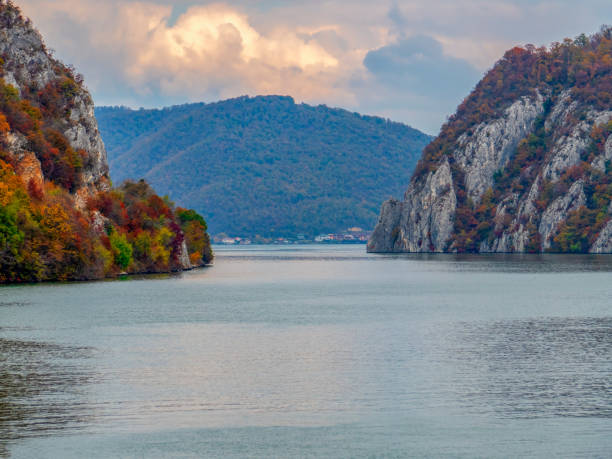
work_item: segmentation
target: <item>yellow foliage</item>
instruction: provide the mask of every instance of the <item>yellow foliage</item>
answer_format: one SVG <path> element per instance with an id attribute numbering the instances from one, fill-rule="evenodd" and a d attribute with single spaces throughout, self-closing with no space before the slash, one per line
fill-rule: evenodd
<path id="1" fill-rule="evenodd" d="M 21 179 L 16 175 L 12 166 L 0 160 L 0 206 L 7 206 L 16 200 L 28 200 Z"/>
<path id="2" fill-rule="evenodd" d="M 95 253 L 99 260 L 101 260 L 103 264 L 104 274 L 107 275 L 111 272 L 114 258 L 112 253 L 108 250 L 101 244 L 97 243 L 94 248 Z"/>
<path id="3" fill-rule="evenodd" d="M 174 236 L 174 233 L 170 231 L 167 227 L 162 227 L 157 233 L 155 237 L 155 241 L 158 245 L 167 246 L 171 241 Z"/>

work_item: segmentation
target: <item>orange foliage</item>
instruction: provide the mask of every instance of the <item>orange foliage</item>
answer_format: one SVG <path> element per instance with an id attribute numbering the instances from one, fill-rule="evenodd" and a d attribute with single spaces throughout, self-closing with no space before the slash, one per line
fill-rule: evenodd
<path id="1" fill-rule="evenodd" d="M 156 195 L 145 182 L 127 183 L 118 189 L 98 193 L 89 200 L 86 210 L 76 209 L 73 193 L 80 185 L 82 168 L 87 158 L 86 152 L 74 150 L 67 139 L 57 128 L 68 115 L 80 83 L 73 76 L 71 69 L 63 68 L 65 74 L 34 95 L 25 90 L 25 98 L 20 98 L 17 90 L 0 79 L 0 282 L 15 282 L 49 280 L 95 279 L 127 270 L 131 272 L 157 272 L 183 269 L 180 261 L 185 237 L 172 204 Z M 26 139 L 28 150 L 32 151 L 40 162 L 45 181 L 44 186 L 32 179 L 25 184 L 9 162 L 14 161 L 13 155 L 1 148 L 6 148 L 5 135 L 9 132 L 20 134 Z M 199 241 L 189 245 L 189 258 L 197 264 L 209 259 L 210 247 L 204 224 L 196 229 L 190 228 L 190 241 Z M 101 229 L 98 221 L 101 217 L 104 221 Z M 92 225 L 92 218 L 96 218 L 96 225 Z"/>

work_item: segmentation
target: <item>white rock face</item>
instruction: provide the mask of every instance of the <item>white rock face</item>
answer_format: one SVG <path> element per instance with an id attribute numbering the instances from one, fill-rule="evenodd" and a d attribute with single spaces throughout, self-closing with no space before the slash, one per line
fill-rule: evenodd
<path id="1" fill-rule="evenodd" d="M 571 90 L 564 90 L 559 96 L 550 113 L 545 122 L 545 129 L 548 134 L 554 129 L 567 121 L 568 117 L 577 107 L 577 103 L 571 99 Z"/>
<path id="2" fill-rule="evenodd" d="M 22 19 L 16 10 L 5 8 L 0 19 L 0 54 L 6 56 L 4 66 L 6 82 L 15 86 L 23 96 L 24 89 L 31 85 L 38 89 L 44 88 L 46 84 L 55 79 L 54 62 L 46 51 L 40 34 Z"/>
<path id="3" fill-rule="evenodd" d="M 64 77 L 65 66 L 50 56 L 39 33 L 31 25 L 15 8 L 7 6 L 0 11 L 0 53 L 3 57 L 4 81 L 17 89 L 22 97 L 27 97 Z M 106 151 L 97 126 L 92 98 L 86 89 L 79 85 L 71 103 L 70 116 L 66 119 L 58 120 L 61 129 L 73 148 L 85 151 L 85 162 L 81 175 L 79 195 L 83 196 L 109 187 L 108 168 Z"/>
<path id="4" fill-rule="evenodd" d="M 607 123 L 612 117 L 612 112 L 601 112 L 591 111 L 587 116 L 585 120 L 578 123 L 568 135 L 558 138 L 549 161 L 544 170 L 544 176 L 547 180 L 556 181 L 560 178 L 564 171 L 580 162 L 581 154 L 586 151 L 591 142 L 590 135 L 593 126 Z"/>
<path id="5" fill-rule="evenodd" d="M 185 240 L 184 239 L 181 246 L 181 250 L 179 254 L 179 261 L 183 269 L 192 269 L 193 267 L 189 257 L 187 245 Z"/>
<path id="6" fill-rule="evenodd" d="M 398 238 L 400 230 L 399 224 L 403 208 L 403 203 L 395 199 L 391 199 L 383 203 L 378 223 L 368 243 L 367 249 L 371 252 L 388 252 L 401 251 L 395 249 L 396 242 Z"/>
<path id="7" fill-rule="evenodd" d="M 503 230 L 507 219 L 513 222 L 511 227 L 515 225 L 515 222 L 512 218 L 518 205 L 519 198 L 518 194 L 514 193 L 504 198 L 497 207 L 494 220 L 495 226 L 495 234 L 501 232 L 501 234 L 498 238 L 494 239 L 493 243 L 484 247 L 483 248 L 482 252 L 499 252 L 503 253 L 512 252 L 514 247 L 513 238 L 511 234 Z"/>
<path id="8" fill-rule="evenodd" d="M 428 174 L 422 186 L 412 183 L 406 193 L 404 202 L 391 200 L 384 203 L 379 222 L 368 244 L 368 250 L 372 252 L 440 252 L 444 251 L 452 233 L 454 215 L 457 201 L 452 182 L 450 164 L 446 160 L 436 171 Z"/>
<path id="9" fill-rule="evenodd" d="M 538 93 L 535 99 L 523 97 L 506 109 L 503 117 L 488 123 L 481 123 L 475 130 L 474 134 L 469 137 L 465 134 L 460 136 L 457 143 L 458 147 L 453 154 L 455 158 L 465 172 L 465 183 L 468 195 L 477 204 L 485 191 L 493 185 L 493 175 L 504 166 L 515 152 L 519 142 L 532 130 L 535 119 L 543 112 L 543 97 Z"/>
<path id="10" fill-rule="evenodd" d="M 567 193 L 553 201 L 547 208 L 542 215 L 540 224 L 538 229 L 542 237 L 542 243 L 543 249 L 548 249 L 551 245 L 551 238 L 559 223 L 566 219 L 569 213 L 585 205 L 586 199 L 584 192 L 584 182 L 581 179 L 573 184 Z"/>
<path id="11" fill-rule="evenodd" d="M 590 249 L 589 252 L 592 253 L 605 253 L 607 254 L 612 253 L 612 220 L 609 220 L 605 227 L 600 233 L 596 241 Z"/>
<path id="12" fill-rule="evenodd" d="M 612 160 L 612 135 L 609 135 L 606 141 L 604 153 L 595 158 L 592 162 L 591 165 L 603 173 L 605 173 L 606 169 L 606 163 Z"/>
<path id="13" fill-rule="evenodd" d="M 412 180 L 402 202 L 392 200 L 383 205 L 378 224 L 368 244 L 368 250 L 374 252 L 412 252 L 453 251 L 452 240 L 457 201 L 449 160 L 454 162 L 464 173 L 464 190 L 476 207 L 488 189 L 494 186 L 494 173 L 505 167 L 515 153 L 520 141 L 533 132 L 535 121 L 546 113 L 544 128 L 549 140 L 549 150 L 538 167 L 530 176 L 535 177 L 521 193 L 510 192 L 498 202 L 492 223 L 493 229 L 487 238 L 479 243 L 479 252 L 524 252 L 529 247 L 540 247 L 543 251 L 549 249 L 559 228 L 572 212 L 587 204 L 584 180 L 579 180 L 572 184 L 567 192 L 548 203 L 541 198 L 544 186 L 557 190 L 556 185 L 567 170 L 580 163 L 591 144 L 590 134 L 594 126 L 606 124 L 612 119 L 612 111 L 599 111 L 580 105 L 568 90 L 556 96 L 536 92 L 534 96 L 519 98 L 505 109 L 502 117 L 481 124 L 472 129 L 473 134 L 463 133 L 457 138 L 452 156 L 444 158 L 437 168 L 422 178 Z M 612 220 L 599 234 L 591 249 L 592 253 L 612 253 Z M 605 173 L 607 163 L 612 160 L 612 134 L 606 141 L 604 151 L 590 163 L 596 169 Z"/>

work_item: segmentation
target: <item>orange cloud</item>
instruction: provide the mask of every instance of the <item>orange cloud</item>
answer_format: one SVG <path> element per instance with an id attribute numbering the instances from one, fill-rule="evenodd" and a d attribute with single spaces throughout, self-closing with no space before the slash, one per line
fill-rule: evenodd
<path id="1" fill-rule="evenodd" d="M 439 105 L 439 90 L 417 88 L 410 84 L 423 68 L 406 67 L 394 77 L 383 79 L 364 66 L 364 60 L 370 51 L 392 48 L 410 37 L 426 36 L 436 40 L 442 47 L 442 53 L 428 58 L 448 63 L 450 58 L 466 61 L 481 72 L 491 67 L 507 48 L 522 43 L 546 44 L 564 37 L 597 30 L 603 17 L 612 15 L 610 0 L 591 0 L 591 7 L 567 0 L 409 0 L 385 0 L 381 3 L 368 0 L 282 0 L 219 0 L 215 3 L 204 0 L 15 0 L 31 18 L 60 58 L 75 65 L 84 75 L 97 103 L 154 106 L 197 101 L 210 101 L 247 94 L 287 94 L 307 103 L 325 103 L 391 117 L 434 133 L 466 93 L 464 89 L 450 97 L 447 105 Z M 443 88 L 451 87 L 455 72 L 446 72 L 439 84 Z"/>
<path id="2" fill-rule="evenodd" d="M 86 52 L 105 61 L 107 76 L 123 81 L 138 97 L 160 93 L 168 98 L 191 100 L 228 97 L 246 93 L 257 94 L 284 93 L 305 100 L 332 98 L 337 101 L 339 92 L 336 83 L 344 70 L 339 59 L 302 31 L 280 26 L 263 33 L 252 26 L 247 15 L 237 9 L 224 4 L 216 4 L 191 7 L 171 25 L 172 7 L 146 2 L 131 2 L 82 0 L 78 2 L 58 0 L 40 5 L 40 0 L 26 0 L 25 13 L 32 11 L 36 23 L 41 22 L 43 30 L 54 23 L 52 38 L 57 38 L 57 29 L 86 29 L 87 43 L 68 43 L 60 37 L 62 51 L 72 48 L 76 55 L 84 44 L 91 48 Z M 95 75 L 92 80 L 87 72 L 87 80 L 96 91 L 103 75 Z"/>

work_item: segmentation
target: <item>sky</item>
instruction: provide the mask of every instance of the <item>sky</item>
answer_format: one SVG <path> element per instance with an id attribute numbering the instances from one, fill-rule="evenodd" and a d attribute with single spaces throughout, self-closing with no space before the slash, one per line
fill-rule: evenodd
<path id="1" fill-rule="evenodd" d="M 540 46 L 584 33 L 594 33 L 604 24 L 612 23 L 612 0 L 402 0 L 231 0 L 211 2 L 203 0 L 13 0 L 33 21 L 56 56 L 82 73 L 97 105 L 120 105 L 149 108 L 191 102 L 210 102 L 245 95 L 289 94 L 298 102 L 333 106 L 401 121 L 430 134 L 437 134 L 441 125 L 485 73 L 510 47 L 530 43 Z"/>

